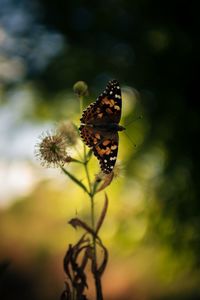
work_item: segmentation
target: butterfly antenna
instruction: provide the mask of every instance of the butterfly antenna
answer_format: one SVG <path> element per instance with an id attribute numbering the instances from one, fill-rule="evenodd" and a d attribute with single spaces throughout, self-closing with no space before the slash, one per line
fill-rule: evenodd
<path id="1" fill-rule="evenodd" d="M 124 130 L 123 132 L 126 136 L 134 148 L 137 146 L 130 137 Z"/>
<path id="2" fill-rule="evenodd" d="M 131 124 L 136 121 L 140 119 L 142 119 L 142 115 L 141 115 L 136 118 L 127 123 L 125 123 L 125 127 L 129 126 Z"/>

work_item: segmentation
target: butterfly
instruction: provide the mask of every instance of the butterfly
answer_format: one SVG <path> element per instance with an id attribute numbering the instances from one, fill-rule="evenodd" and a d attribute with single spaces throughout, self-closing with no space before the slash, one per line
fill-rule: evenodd
<path id="1" fill-rule="evenodd" d="M 100 94 L 96 101 L 88 106 L 83 112 L 81 119 L 81 125 L 79 129 L 81 137 L 86 145 L 90 147 L 95 155 L 99 160 L 101 169 L 104 173 L 108 174 L 113 171 L 116 162 L 118 150 L 119 140 L 118 130 L 119 131 L 125 130 L 125 128 L 119 124 L 121 117 L 122 102 L 121 97 L 121 91 L 119 83 L 117 80 L 110 80 L 102 94 Z"/>

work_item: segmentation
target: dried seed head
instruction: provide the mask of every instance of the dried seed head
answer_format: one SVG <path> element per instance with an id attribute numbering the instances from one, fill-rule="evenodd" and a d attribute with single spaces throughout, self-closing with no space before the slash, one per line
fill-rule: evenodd
<path id="1" fill-rule="evenodd" d="M 78 137 L 79 137 L 78 132 L 74 124 L 70 121 L 64 121 L 59 124 L 57 129 L 58 133 L 62 135 L 65 139 L 68 146 L 73 146 L 77 143 Z"/>
<path id="2" fill-rule="evenodd" d="M 80 96 L 84 96 L 88 95 L 88 88 L 87 84 L 83 81 L 79 81 L 75 83 L 73 87 L 74 93 L 77 94 L 80 98 Z"/>
<path id="3" fill-rule="evenodd" d="M 55 133 L 57 134 L 52 134 L 47 132 L 40 137 L 41 141 L 36 145 L 35 154 L 37 158 L 41 161 L 41 165 L 48 167 L 57 167 L 69 161 L 69 157 L 67 154 L 66 148 L 67 144 L 65 139 L 62 134 Z"/>

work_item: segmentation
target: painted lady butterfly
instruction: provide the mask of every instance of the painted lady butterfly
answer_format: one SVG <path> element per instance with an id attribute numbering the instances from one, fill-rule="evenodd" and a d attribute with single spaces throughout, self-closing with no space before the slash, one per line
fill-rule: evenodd
<path id="1" fill-rule="evenodd" d="M 100 95 L 95 102 L 91 104 L 83 111 L 82 118 L 80 119 L 81 125 L 79 129 L 82 138 L 85 144 L 91 148 L 94 154 L 98 159 L 100 163 L 101 168 L 104 173 L 109 174 L 113 169 L 116 162 L 118 150 L 118 146 L 119 140 L 118 131 L 124 130 L 125 128 L 119 125 L 120 120 L 121 116 L 121 90 L 119 84 L 117 80 L 113 80 L 108 82 L 105 90 Z"/>

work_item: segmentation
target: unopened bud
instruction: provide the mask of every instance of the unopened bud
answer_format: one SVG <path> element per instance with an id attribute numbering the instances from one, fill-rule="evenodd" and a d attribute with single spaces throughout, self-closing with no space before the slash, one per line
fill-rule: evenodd
<path id="1" fill-rule="evenodd" d="M 80 96 L 84 96 L 88 95 L 88 88 L 87 84 L 83 81 L 79 81 L 75 83 L 73 87 L 73 89 L 74 93 L 78 95 L 80 98 Z"/>

